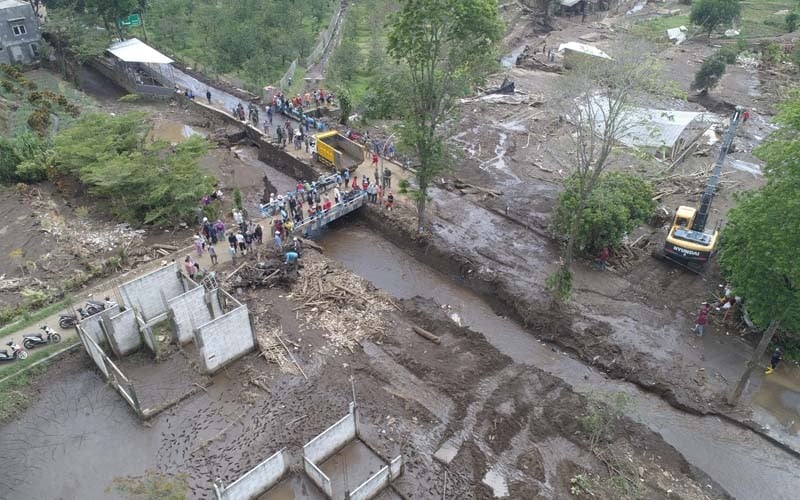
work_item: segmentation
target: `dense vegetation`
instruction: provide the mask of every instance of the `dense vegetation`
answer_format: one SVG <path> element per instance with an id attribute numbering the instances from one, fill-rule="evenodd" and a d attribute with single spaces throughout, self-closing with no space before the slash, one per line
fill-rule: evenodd
<path id="1" fill-rule="evenodd" d="M 210 0 L 149 0 L 146 17 L 149 38 L 157 47 L 191 63 L 196 63 L 216 73 L 234 75 L 251 86 L 261 87 L 276 82 L 296 58 L 302 67 L 318 39 L 319 34 L 328 24 L 332 10 L 339 7 L 337 0 L 239 0 L 235 2 L 218 2 Z"/>
<path id="2" fill-rule="evenodd" d="M 728 213 L 728 222 L 722 235 L 720 265 L 733 284 L 736 294 L 744 297 L 747 309 L 754 322 L 763 328 L 776 321 L 788 332 L 800 332 L 800 262 L 795 253 L 800 244 L 800 169 L 796 160 L 800 152 L 800 93 L 795 92 L 789 100 L 782 105 L 776 119 L 779 127 L 756 152 L 766 162 L 765 175 L 768 184 L 758 190 L 743 195 L 738 206 Z M 800 358 L 800 336 L 783 338 L 793 357 Z"/>
<path id="3" fill-rule="evenodd" d="M 57 173 L 69 175 L 77 179 L 88 188 L 90 193 L 106 204 L 115 216 L 133 223 L 163 225 L 189 219 L 195 212 L 202 197 L 211 193 L 214 180 L 202 173 L 196 160 L 207 151 L 208 142 L 195 136 L 173 147 L 163 141 L 150 142 L 148 138 L 152 129 L 152 123 L 144 113 L 129 113 L 121 116 L 97 114 L 87 116 L 56 137 L 53 151 Z"/>
<path id="4" fill-rule="evenodd" d="M 398 116 L 398 105 L 402 97 L 408 91 L 401 86 L 408 81 L 407 71 L 386 55 L 387 38 L 386 25 L 389 15 L 398 9 L 398 0 L 363 0 L 349 6 L 341 34 L 341 41 L 331 56 L 326 82 L 335 89 L 346 89 L 349 93 L 356 112 L 367 118 L 389 118 Z"/>
<path id="5" fill-rule="evenodd" d="M 207 74 L 234 76 L 253 89 L 276 82 L 296 58 L 302 67 L 319 38 L 319 34 L 327 25 L 334 8 L 338 8 L 338 0 L 238 0 L 234 2 L 220 2 L 209 0 L 46 0 L 48 19 L 44 29 L 72 48 L 82 58 L 101 53 L 113 36 L 145 38 L 158 49 L 174 56 L 179 60 L 198 67 Z M 144 27 L 120 29 L 115 20 L 135 12 L 143 13 Z"/>
<path id="6" fill-rule="evenodd" d="M 619 172 L 610 172 L 600 177 L 589 198 L 580 221 L 580 228 L 577 234 L 576 248 L 591 255 L 597 254 L 603 247 L 614 248 L 620 245 L 624 236 L 632 230 L 649 219 L 655 207 L 653 200 L 653 190 L 651 185 L 637 176 Z M 565 182 L 565 188 L 558 201 L 553 221 L 554 232 L 557 236 L 569 233 L 570 216 L 578 207 L 580 196 L 579 179 L 573 174 Z"/>

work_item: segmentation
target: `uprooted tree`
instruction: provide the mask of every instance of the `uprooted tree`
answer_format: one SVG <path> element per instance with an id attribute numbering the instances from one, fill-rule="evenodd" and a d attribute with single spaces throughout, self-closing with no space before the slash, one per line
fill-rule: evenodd
<path id="1" fill-rule="evenodd" d="M 766 330 L 727 401 L 733 405 L 737 403 L 754 369 L 758 366 L 773 337 L 779 328 L 789 332 L 800 332 L 800 261 L 795 253 L 800 246 L 800 168 L 796 160 L 800 152 L 800 143 L 796 140 L 800 132 L 800 93 L 795 92 L 792 97 L 782 105 L 776 120 L 780 126 L 757 152 L 766 162 L 765 175 L 768 183 L 757 191 L 746 193 L 738 206 L 729 212 L 727 224 L 722 234 L 720 264 L 727 277 L 733 284 L 735 295 L 743 297 L 745 306 L 754 324 Z"/>
<path id="2" fill-rule="evenodd" d="M 423 232 L 428 189 L 433 180 L 446 169 L 450 156 L 439 129 L 456 96 L 463 93 L 473 84 L 482 80 L 492 66 L 496 42 L 503 36 L 496 0 L 402 0 L 400 10 L 390 17 L 387 51 L 395 60 L 407 66 L 410 84 L 408 93 L 405 97 L 405 116 L 400 135 L 402 144 L 413 152 L 418 160 L 415 178 L 416 188 L 411 192 L 416 202 L 418 217 L 418 231 Z"/>
<path id="3" fill-rule="evenodd" d="M 589 57 L 577 61 L 573 69 L 564 77 L 562 86 L 563 96 L 560 100 L 571 134 L 574 153 L 569 157 L 572 169 L 571 180 L 575 194 L 574 208 L 562 221 L 563 232 L 560 236 L 564 242 L 559 269 L 548 278 L 548 286 L 557 300 L 567 300 L 571 294 L 572 280 L 571 267 L 579 241 L 585 211 L 599 180 L 611 162 L 613 150 L 621 139 L 636 129 L 646 130 L 647 125 L 639 115 L 631 112 L 631 103 L 651 92 L 663 90 L 660 83 L 660 67 L 639 42 L 623 42 L 611 53 L 612 59 Z"/>

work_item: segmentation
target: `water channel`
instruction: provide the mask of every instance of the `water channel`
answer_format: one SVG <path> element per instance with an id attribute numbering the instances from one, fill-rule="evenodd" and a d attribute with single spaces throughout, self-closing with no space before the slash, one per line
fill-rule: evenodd
<path id="1" fill-rule="evenodd" d="M 422 296 L 453 307 L 457 310 L 463 324 L 484 335 L 491 344 L 518 363 L 533 365 L 566 381 L 579 393 L 599 395 L 605 393 L 625 392 L 634 400 L 635 410 L 631 417 L 659 433 L 693 465 L 702 470 L 732 495 L 740 499 L 797 499 L 800 488 L 800 461 L 756 434 L 715 417 L 699 417 L 676 410 L 660 398 L 645 392 L 627 382 L 611 380 L 598 371 L 541 343 L 514 321 L 498 316 L 484 299 L 449 277 L 423 264 L 396 246 L 362 226 L 351 223 L 325 233 L 321 239 L 326 255 L 341 262 L 351 271 L 370 280 L 376 286 L 399 298 Z"/>

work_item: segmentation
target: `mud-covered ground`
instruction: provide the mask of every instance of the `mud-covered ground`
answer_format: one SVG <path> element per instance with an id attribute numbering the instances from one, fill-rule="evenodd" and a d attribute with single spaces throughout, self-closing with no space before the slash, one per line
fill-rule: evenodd
<path id="1" fill-rule="evenodd" d="M 723 281 L 713 264 L 702 277 L 650 257 L 651 250 L 663 245 L 664 227 L 641 226 L 628 237 L 636 246 L 611 258 L 609 272 L 598 272 L 590 259 L 576 261 L 572 301 L 560 310 L 554 308 L 544 281 L 558 266 L 559 250 L 547 228 L 564 178 L 569 175 L 571 143 L 568 123 L 560 119 L 563 75 L 529 68 L 524 58 L 543 60 L 541 46 L 556 48 L 561 42 L 590 40 L 602 50 L 621 39 L 616 24 L 626 22 L 623 16 L 590 20 L 584 23 L 555 19 L 553 32 L 538 32 L 534 21 L 523 16 L 515 21 L 507 40 L 509 52 L 522 54 L 520 65 L 495 76 L 487 87 L 496 86 L 506 75 L 515 81 L 517 92 L 514 96 L 487 96 L 462 100 L 448 125 L 451 142 L 463 155 L 450 177 L 503 194 L 495 196 L 474 190 L 457 190 L 449 179 L 432 190 L 430 233 L 422 246 L 428 245 L 427 254 L 439 254 L 442 264 L 471 279 L 476 287 L 490 290 L 541 337 L 549 339 L 579 355 L 581 359 L 663 395 L 679 407 L 702 413 L 713 410 L 731 413 L 721 399 L 737 378 L 752 348 L 735 313 L 724 323 L 721 314 L 712 316 L 710 333 L 700 340 L 689 333 L 700 303 L 720 297 Z M 718 105 L 708 112 L 701 104 L 673 99 L 659 99 L 646 105 L 689 111 L 707 111 L 707 120 L 724 122 L 733 103 L 750 108 L 752 119 L 737 132 L 734 151 L 728 155 L 709 223 L 723 222 L 736 193 L 758 187 L 763 182 L 753 150 L 773 129 L 770 119 L 775 99 L 769 76 L 749 67 L 733 65 L 713 95 Z M 679 164 L 640 157 L 621 148 L 614 153 L 611 169 L 639 173 L 654 182 L 660 211 L 670 213 L 680 204 L 697 206 L 719 148 L 719 133 Z M 678 46 L 652 46 L 665 63 L 665 74 L 688 94 L 693 72 L 682 66 L 688 59 L 694 66 L 715 49 L 701 37 Z M 404 245 L 414 239 L 412 207 L 386 215 L 398 224 L 385 233 L 399 232 Z M 760 389 L 762 378 L 757 375 L 748 390 L 750 395 Z M 786 422 L 789 439 L 796 439 L 790 422 Z"/>
<path id="2" fill-rule="evenodd" d="M 504 491 L 512 498 L 562 498 L 568 496 L 576 476 L 586 490 L 577 497 L 622 498 L 614 483 L 624 474 L 645 498 L 720 498 L 719 488 L 707 489 L 705 478 L 696 478 L 687 462 L 656 434 L 624 417 L 607 419 L 608 429 L 592 452 L 588 437 L 590 426 L 579 423 L 582 416 L 602 414 L 586 398 L 573 392 L 564 382 L 533 367 L 516 364 L 496 350 L 482 335 L 456 325 L 437 304 L 424 300 L 403 300 L 398 311 L 387 313 L 387 332 L 364 340 L 352 350 L 333 348 L 314 326 L 300 328 L 297 312 L 298 302 L 281 289 L 239 291 L 239 296 L 257 316 L 278 320 L 308 381 L 290 364 L 280 367 L 253 353 L 224 369 L 207 388 L 141 426 L 116 393 L 104 384 L 83 353 L 70 356 L 48 372 L 36 387 L 40 401 L 0 431 L 15 438 L 3 447 L 0 463 L 7 476 L 16 477 L 8 498 L 93 498 L 101 496 L 114 478 L 153 470 L 174 475 L 187 474 L 192 498 L 212 498 L 211 481 L 218 476 L 228 483 L 284 445 L 296 461 L 303 444 L 344 415 L 355 391 L 366 441 L 385 458 L 402 452 L 406 461 L 405 472 L 394 488 L 407 498 L 441 498 L 446 470 L 448 498 L 490 498 Z M 439 446 L 454 442 L 456 454 L 447 467 L 432 457 Z M 439 346 L 413 333 L 410 326 L 419 324 L 442 338 Z M 31 463 L 48 474 L 23 474 Z M 348 273 L 336 263 L 329 263 L 332 272 Z"/>

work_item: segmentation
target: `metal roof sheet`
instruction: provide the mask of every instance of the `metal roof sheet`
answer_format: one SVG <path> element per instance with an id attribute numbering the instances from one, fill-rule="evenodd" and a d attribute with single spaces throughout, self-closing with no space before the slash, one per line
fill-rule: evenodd
<path id="1" fill-rule="evenodd" d="M 134 38 L 113 44 L 107 51 L 119 59 L 125 62 L 133 62 L 155 64 L 171 64 L 173 60 L 136 38 Z"/>

